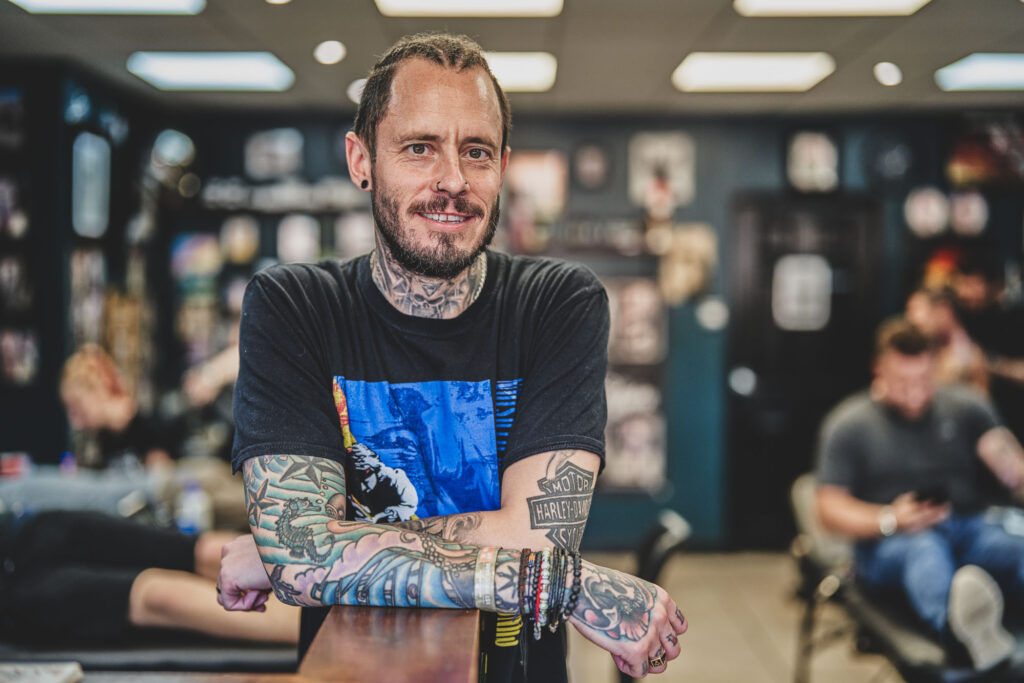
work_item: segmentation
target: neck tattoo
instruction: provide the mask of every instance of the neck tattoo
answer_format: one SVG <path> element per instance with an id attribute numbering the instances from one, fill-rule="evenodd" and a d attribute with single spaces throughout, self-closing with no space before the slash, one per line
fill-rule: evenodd
<path id="1" fill-rule="evenodd" d="M 452 280 L 426 278 L 410 273 L 387 256 L 380 257 L 386 248 L 378 241 L 377 248 L 371 253 L 370 264 L 373 281 L 381 292 L 396 309 L 409 315 L 428 318 L 447 319 L 456 317 L 466 310 L 480 295 L 486 280 L 487 264 L 486 253 L 481 253 L 465 271 Z"/>

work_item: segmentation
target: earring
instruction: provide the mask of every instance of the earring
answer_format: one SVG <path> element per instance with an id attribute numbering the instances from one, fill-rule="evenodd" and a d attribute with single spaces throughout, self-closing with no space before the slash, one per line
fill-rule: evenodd
<path id="1" fill-rule="evenodd" d="M 363 180 L 362 180 L 360 185 L 363 190 L 367 189 L 369 185 L 369 181 L 365 179 Z"/>

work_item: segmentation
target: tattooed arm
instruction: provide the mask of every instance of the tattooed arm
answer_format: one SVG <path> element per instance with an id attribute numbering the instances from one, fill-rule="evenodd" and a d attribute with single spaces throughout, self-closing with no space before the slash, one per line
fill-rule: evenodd
<path id="1" fill-rule="evenodd" d="M 261 456 L 247 460 L 243 467 L 249 523 L 264 567 L 277 598 L 284 603 L 303 606 L 352 605 L 459 608 L 474 608 L 474 573 L 479 547 L 447 542 L 435 536 L 382 524 L 345 521 L 346 497 L 344 470 L 339 464 L 327 459 L 298 456 Z M 518 552 L 500 551 L 497 560 L 495 593 L 498 612 L 517 612 Z M 229 600 L 241 591 L 231 581 L 220 583 Z"/>
<path id="2" fill-rule="evenodd" d="M 236 569 L 254 539 L 275 595 L 286 604 L 314 606 L 349 604 L 386 606 L 474 608 L 474 572 L 479 546 L 447 541 L 437 535 L 390 525 L 345 521 L 345 480 L 342 468 L 331 460 L 294 456 L 264 456 L 248 460 L 243 467 L 248 513 L 253 536 L 238 539 L 227 547 L 220 577 L 221 603 L 230 608 L 244 604 L 246 591 L 258 591 L 260 577 L 247 577 Z M 570 622 L 588 639 L 611 653 L 620 670 L 638 677 L 649 672 L 648 658 L 664 653 L 669 661 L 680 654 L 677 636 L 686 631 L 687 623 L 671 598 L 657 586 L 626 574 L 584 562 L 579 600 Z M 519 550 L 499 550 L 494 584 L 496 612 L 518 613 Z M 569 458 L 551 456 L 549 463 L 561 479 L 577 473 Z M 459 534 L 468 517 L 455 514 L 438 526 L 440 534 Z M 529 525 L 546 536 L 551 531 L 550 514 L 538 512 Z M 476 532 L 489 522 L 485 519 L 468 531 Z M 550 494 L 557 486 L 539 486 Z M 552 482 L 547 474 L 537 482 Z M 555 502 L 541 495 L 545 505 Z M 563 493 L 573 488 L 565 483 Z"/>
<path id="3" fill-rule="evenodd" d="M 1018 502 L 1024 501 L 1024 450 L 1012 433 L 1006 427 L 995 427 L 985 432 L 977 443 L 977 452 L 979 457 L 1004 485 L 1011 491 Z"/>
<path id="4" fill-rule="evenodd" d="M 456 514 L 399 522 L 395 526 L 432 534 L 448 541 L 515 548 L 528 547 L 534 549 L 549 547 L 578 550 L 588 517 L 599 464 L 599 456 L 585 451 L 565 450 L 540 454 L 523 459 L 509 466 L 503 475 L 501 506 L 499 510 Z"/>

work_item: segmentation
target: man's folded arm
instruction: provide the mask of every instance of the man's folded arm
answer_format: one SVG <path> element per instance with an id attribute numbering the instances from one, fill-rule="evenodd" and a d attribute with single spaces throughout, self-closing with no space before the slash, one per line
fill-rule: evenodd
<path id="1" fill-rule="evenodd" d="M 346 500 L 345 476 L 341 465 L 329 459 L 303 456 L 278 455 L 253 457 L 245 462 L 243 468 L 249 521 L 260 556 L 276 596 L 284 603 L 303 606 L 352 605 L 458 608 L 474 608 L 474 574 L 480 547 L 447 541 L 437 536 L 384 524 L 345 521 Z M 519 551 L 499 551 L 496 558 L 494 595 L 496 612 L 517 613 L 516 595 L 519 566 Z"/>
<path id="2" fill-rule="evenodd" d="M 479 545 L 539 549 L 556 547 L 577 552 L 588 517 L 600 462 L 596 454 L 581 450 L 559 450 L 530 456 L 514 463 L 507 468 L 502 479 L 501 506 L 499 510 L 463 513 L 398 522 L 394 526 L 432 534 L 448 541 Z"/>

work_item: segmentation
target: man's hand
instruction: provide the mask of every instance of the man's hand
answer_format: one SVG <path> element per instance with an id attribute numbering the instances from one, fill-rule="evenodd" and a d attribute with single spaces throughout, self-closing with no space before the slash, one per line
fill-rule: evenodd
<path id="1" fill-rule="evenodd" d="M 271 583 L 260 557 L 253 534 L 245 534 L 224 545 L 222 552 L 221 563 L 218 578 L 218 601 L 225 609 L 233 611 L 265 611 L 265 604 L 271 592 Z"/>
<path id="2" fill-rule="evenodd" d="M 609 652 L 620 671 L 634 677 L 642 677 L 649 673 L 662 673 L 667 669 L 667 662 L 680 655 L 678 636 L 686 632 L 688 625 L 684 616 L 672 599 L 660 587 L 625 573 L 584 562 L 580 598 L 570 621 L 584 637 Z M 660 659 L 664 662 L 659 666 L 652 666 L 650 661 Z"/>
<path id="3" fill-rule="evenodd" d="M 915 533 L 931 527 L 947 518 L 951 511 L 950 503 L 937 504 L 917 500 L 912 492 L 899 495 L 892 503 L 892 510 L 897 522 L 897 530 L 906 533 Z"/>

